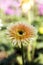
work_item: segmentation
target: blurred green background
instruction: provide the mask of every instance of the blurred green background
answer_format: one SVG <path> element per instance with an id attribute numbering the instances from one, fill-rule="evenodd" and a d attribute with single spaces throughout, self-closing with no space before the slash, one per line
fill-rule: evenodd
<path id="1" fill-rule="evenodd" d="M 39 15 L 38 12 L 37 6 L 32 6 L 32 9 L 28 10 L 29 11 L 25 13 L 25 10 L 24 13 L 22 9 L 21 12 L 22 13 L 18 16 L 17 14 L 15 15 L 16 14 L 12 15 L 4 13 L 4 12 L 0 7 L 0 65 L 6 65 L 6 64 L 9 65 L 22 65 L 21 51 L 19 47 L 18 49 L 16 45 L 15 48 L 12 42 L 7 36 L 6 34 L 7 28 L 10 24 L 14 23 L 15 24 L 17 22 L 27 22 L 28 24 L 32 24 L 37 30 L 37 34 L 36 41 L 35 40 L 34 45 L 36 43 L 36 47 L 34 56 L 34 60 L 29 64 L 31 65 L 36 65 L 34 64 L 38 65 L 43 65 L 43 15 Z M 29 65 L 28 61 L 27 60 L 27 64 L 25 63 L 26 64 L 24 65 Z M 4 61 L 3 59 L 4 57 Z M 33 64 L 31 64 L 32 62 Z M 1 2 L 1 1 L 0 0 L 0 2 Z M 1 53 L 1 51 L 2 51 L 2 52 Z M 3 53 L 3 51 L 4 51 L 4 52 Z M 14 55 L 15 54 L 17 55 Z M 7 58 L 7 59 L 6 60 L 6 58 Z M 7 64 L 7 63 L 8 63 L 9 64 Z"/>

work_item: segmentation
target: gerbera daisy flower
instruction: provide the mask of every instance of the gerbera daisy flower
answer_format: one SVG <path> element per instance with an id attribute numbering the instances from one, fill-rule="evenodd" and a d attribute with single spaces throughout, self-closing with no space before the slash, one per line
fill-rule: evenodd
<path id="1" fill-rule="evenodd" d="M 18 43 L 18 45 L 21 45 L 21 41 L 23 43 L 30 43 L 28 42 L 29 40 L 34 38 L 36 34 L 35 28 L 33 26 L 22 23 L 16 23 L 8 27 L 8 32 L 7 33 L 12 40 L 14 44 Z"/>

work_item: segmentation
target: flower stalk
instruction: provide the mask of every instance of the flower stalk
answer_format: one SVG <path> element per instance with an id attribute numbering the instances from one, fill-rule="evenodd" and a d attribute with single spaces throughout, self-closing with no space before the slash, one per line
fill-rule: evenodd
<path id="1" fill-rule="evenodd" d="M 25 65 L 24 58 L 24 50 L 22 42 L 21 41 L 21 45 L 22 57 L 23 65 Z"/>
<path id="2" fill-rule="evenodd" d="M 29 46 L 28 51 L 28 60 L 31 61 L 32 60 L 31 56 L 30 45 L 29 43 L 29 45 L 28 48 Z"/>

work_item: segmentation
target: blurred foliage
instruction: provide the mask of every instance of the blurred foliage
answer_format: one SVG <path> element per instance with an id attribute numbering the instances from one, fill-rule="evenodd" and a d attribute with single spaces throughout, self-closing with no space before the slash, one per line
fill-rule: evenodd
<path id="1" fill-rule="evenodd" d="M 13 46 L 13 44 L 11 40 L 7 37 L 6 32 L 8 26 L 12 23 L 19 22 L 20 21 L 24 21 L 28 23 L 29 22 L 27 16 L 22 14 L 21 16 L 15 16 L 5 15 L 1 9 L 0 12 L 0 19 L 2 19 L 2 23 L 3 25 L 0 30 L 0 54 L 2 50 L 3 53 L 3 51 L 7 52 L 8 57 L 1 60 L 0 58 L 0 65 L 22 65 L 22 60 L 21 56 L 22 52 L 20 48 L 16 46 Z M 37 15 L 36 14 L 38 13 L 35 13 L 35 19 L 32 23 L 31 21 L 31 24 L 36 27 L 38 33 L 37 34 L 37 38 L 35 42 L 33 43 L 36 43 L 35 54 L 34 55 L 34 59 L 30 62 L 28 61 L 26 57 L 25 56 L 26 61 L 25 59 L 25 65 L 43 65 L 43 16 Z M 35 10 L 34 12 L 36 12 Z M 26 53 L 26 50 L 25 51 Z"/>

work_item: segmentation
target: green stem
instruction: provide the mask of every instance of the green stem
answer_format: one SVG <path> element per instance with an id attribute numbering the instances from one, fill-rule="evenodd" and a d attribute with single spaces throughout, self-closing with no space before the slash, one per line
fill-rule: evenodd
<path id="1" fill-rule="evenodd" d="M 24 60 L 24 49 L 22 43 L 21 44 L 22 56 L 23 65 L 25 65 Z"/>
<path id="2" fill-rule="evenodd" d="M 30 45 L 29 43 L 28 50 L 27 54 L 29 62 L 33 59 L 31 59 L 31 54 Z"/>
<path id="3" fill-rule="evenodd" d="M 33 48 L 32 53 L 32 61 L 34 58 L 35 48 Z"/>
<path id="4" fill-rule="evenodd" d="M 34 56 L 36 45 L 36 41 L 34 46 L 33 44 L 32 55 L 32 60 L 34 60 Z"/>

